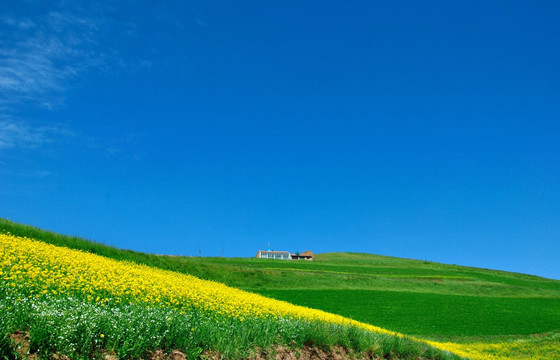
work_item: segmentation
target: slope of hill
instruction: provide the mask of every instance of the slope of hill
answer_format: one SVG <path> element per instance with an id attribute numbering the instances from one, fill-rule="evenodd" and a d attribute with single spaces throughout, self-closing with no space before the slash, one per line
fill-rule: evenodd
<path id="1" fill-rule="evenodd" d="M 338 253 L 317 255 L 316 261 L 280 261 L 256 259 L 175 257 L 152 255 L 114 248 L 76 238 L 71 238 L 0 219 L 0 230 L 31 237 L 55 244 L 83 250 L 117 259 L 125 260 L 192 275 L 205 279 L 222 282 L 229 285 L 293 303 L 338 314 L 352 319 L 426 339 L 468 344 L 471 352 L 462 354 L 476 357 L 476 351 L 486 354 L 479 358 L 491 358 L 489 354 L 503 358 L 533 358 L 539 348 L 538 358 L 551 359 L 560 356 L 560 281 L 552 280 L 529 275 L 365 254 Z"/>
<path id="2" fill-rule="evenodd" d="M 347 352 L 370 358 L 458 359 L 454 355 L 436 348 L 425 342 L 377 327 L 318 310 L 298 306 L 188 275 L 124 261 L 117 260 L 10 234 L 0 234 L 0 354 L 0 358 L 10 358 L 14 355 L 5 344 L 6 338 L 27 338 L 29 349 L 34 357 L 47 358 L 51 356 L 84 359 L 107 357 L 130 358 L 154 357 L 154 352 L 178 350 L 190 358 L 196 358 L 204 351 L 214 351 L 218 357 L 243 358 L 259 355 L 263 350 L 268 352 L 280 346 L 295 349 L 310 345 L 321 349 L 336 346 Z"/>

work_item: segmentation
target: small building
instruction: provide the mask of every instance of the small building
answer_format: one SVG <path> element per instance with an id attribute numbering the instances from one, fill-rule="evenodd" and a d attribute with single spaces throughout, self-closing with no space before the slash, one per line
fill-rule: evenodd
<path id="1" fill-rule="evenodd" d="M 314 254 L 309 250 L 308 250 L 298 254 L 292 254 L 291 257 L 292 260 L 314 260 Z"/>
<path id="2" fill-rule="evenodd" d="M 264 250 L 259 250 L 257 253 L 256 257 L 258 258 L 269 259 L 273 259 L 290 260 L 291 258 L 291 253 L 288 251 L 284 251 Z"/>

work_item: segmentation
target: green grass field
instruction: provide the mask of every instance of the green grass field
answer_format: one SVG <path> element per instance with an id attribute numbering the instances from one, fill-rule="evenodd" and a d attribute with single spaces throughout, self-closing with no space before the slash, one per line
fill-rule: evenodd
<path id="1" fill-rule="evenodd" d="M 264 290 L 259 292 L 263 295 L 295 303 L 313 308 L 318 308 L 389 329 L 417 336 L 441 339 L 463 337 L 502 335 L 524 335 L 557 330 L 560 323 L 560 298 L 501 298 L 423 293 L 365 290 Z"/>
<path id="2" fill-rule="evenodd" d="M 560 281 L 522 274 L 367 254 L 347 253 L 318 254 L 315 261 L 289 261 L 248 258 L 212 258 L 151 255 L 127 250 L 122 250 L 76 238 L 72 238 L 0 219 L 0 231 L 35 238 L 54 244 L 83 250 L 121 260 L 126 260 L 193 275 L 293 303 L 327 311 L 368 323 L 422 338 L 463 342 L 486 341 L 521 338 L 529 340 L 535 335 L 548 335 L 554 349 L 560 348 L 560 340 L 555 334 L 560 333 Z"/>

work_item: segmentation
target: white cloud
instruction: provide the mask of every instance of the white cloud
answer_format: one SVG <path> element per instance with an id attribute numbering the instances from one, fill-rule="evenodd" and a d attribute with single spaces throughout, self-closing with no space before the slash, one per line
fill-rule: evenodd
<path id="1" fill-rule="evenodd" d="M 50 176 L 54 175 L 54 172 L 48 170 L 36 169 L 38 170 L 18 171 L 13 171 L 9 170 L 5 173 L 11 176 L 28 178 L 43 179 Z"/>
<path id="2" fill-rule="evenodd" d="M 102 140 L 86 136 L 79 131 L 69 132 L 65 126 L 49 124 L 39 116 L 28 117 L 22 113 L 41 113 L 34 111 L 38 109 L 45 112 L 55 111 L 71 97 L 73 85 L 94 73 L 114 73 L 124 69 L 141 70 L 153 66 L 149 60 L 130 58 L 125 61 L 117 47 L 136 35 L 136 25 L 129 17 L 125 22 L 114 17 L 115 10 L 110 7 L 94 5 L 90 8 L 66 2 L 53 2 L 51 10 L 31 17 L 20 16 L 16 14 L 0 15 L 0 90 L 0 150 L 13 149 L 37 149 L 49 144 L 55 144 L 65 139 L 79 140 L 81 146 L 87 146 L 88 142 L 97 142 L 103 144 Z M 118 143 L 113 145 L 107 144 L 107 153 L 113 155 L 121 152 L 123 145 Z"/>
<path id="3" fill-rule="evenodd" d="M 108 57 L 103 53 L 101 44 L 105 22 L 101 16 L 94 17 L 82 16 L 66 11 L 50 11 L 32 18 L 20 17 L 13 15 L 0 17 L 0 99 L 0 149 L 35 149 L 75 135 L 60 125 L 46 124 L 38 118 L 21 118 L 21 110 L 32 106 L 51 112 L 64 103 L 71 83 L 81 76 L 85 76 L 87 72 L 102 69 Z"/>
<path id="4" fill-rule="evenodd" d="M 65 129 L 59 125 L 41 126 L 32 126 L 22 121 L 6 120 L 2 120 L 0 123 L 0 149 L 19 148 L 37 148 L 54 141 L 56 139 L 62 137 L 68 137 L 73 135 L 71 131 Z"/>
<path id="5" fill-rule="evenodd" d="M 27 30 L 32 28 L 35 27 L 35 23 L 30 19 L 16 20 L 15 18 L 7 16 L 3 16 L 0 21 L 9 26 L 15 27 L 19 29 L 20 30 Z"/>
<path id="6" fill-rule="evenodd" d="M 9 46 L 3 46 L 0 50 L 0 103 L 15 106 L 25 102 L 32 102 L 40 105 L 44 103 L 52 104 L 60 101 L 61 95 L 67 88 L 69 82 L 89 69 L 102 66 L 104 56 L 94 50 L 99 29 L 99 21 L 56 12 L 52 12 L 38 21 L 27 19 L 3 18 L 3 22 L 12 30 L 2 39 Z"/>

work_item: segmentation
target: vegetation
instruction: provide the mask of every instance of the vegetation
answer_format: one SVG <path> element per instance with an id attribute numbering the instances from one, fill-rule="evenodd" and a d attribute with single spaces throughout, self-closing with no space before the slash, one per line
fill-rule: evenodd
<path id="1" fill-rule="evenodd" d="M 29 334 L 31 352 L 42 357 L 58 354 L 72 358 L 93 358 L 113 354 L 121 358 L 133 358 L 144 357 L 156 350 L 168 351 L 179 349 L 191 358 L 196 358 L 204 350 L 213 350 L 224 356 L 233 358 L 246 357 L 254 350 L 279 344 L 295 347 L 306 345 L 325 347 L 336 345 L 351 349 L 356 352 L 367 352 L 368 356 L 409 358 L 452 359 L 456 357 L 426 344 L 377 327 L 320 311 L 293 305 L 190 276 L 133 263 L 120 261 L 9 234 L 0 234 L 0 315 L 3 319 L 0 329 L 3 336 L 24 332 Z"/>
<path id="2" fill-rule="evenodd" d="M 180 350 L 189 358 L 196 358 L 205 350 L 211 349 L 228 358 L 249 357 L 256 348 L 266 348 L 279 344 L 296 348 L 306 345 L 316 345 L 324 348 L 336 345 L 342 345 L 357 351 L 379 356 L 406 353 L 416 356 L 423 354 L 432 358 L 452 358 L 448 356 L 437 356 L 435 351 L 427 346 L 402 338 L 376 334 L 351 327 L 291 320 L 278 321 L 271 319 L 258 319 L 250 318 L 243 321 L 229 317 L 222 317 L 217 322 L 215 316 L 208 317 L 194 309 L 184 313 L 165 306 L 149 307 L 142 304 L 113 304 L 106 306 L 76 298 L 67 298 L 62 295 L 41 296 L 32 300 L 28 293 L 1 293 L 0 312 L 3 316 L 2 332 L 13 334 L 22 329 L 30 334 L 30 353 L 45 357 L 51 354 L 62 354 L 72 359 L 100 358 L 108 354 L 123 358 L 144 358 L 158 349 L 168 353 L 174 350 Z M 3 351 L 12 351 L 7 345 Z"/>
<path id="3" fill-rule="evenodd" d="M 124 260 L 159 268 L 192 275 L 202 279 L 218 281 L 239 288 L 256 291 L 285 289 L 288 283 L 290 289 L 335 289 L 374 290 L 461 295 L 500 297 L 532 298 L 537 297 L 560 298 L 560 281 L 529 275 L 443 264 L 425 261 L 413 260 L 367 254 L 346 253 L 316 254 L 316 261 L 271 261 L 266 259 L 246 258 L 220 258 L 165 256 L 149 254 L 120 249 L 80 238 L 67 236 L 16 223 L 0 218 L 0 232 L 9 232 L 16 235 L 40 240 L 55 245 L 81 250 L 119 260 Z"/>
<path id="4" fill-rule="evenodd" d="M 517 298 L 446 295 L 439 294 L 367 290 L 262 290 L 261 294 L 309 307 L 337 313 L 343 316 L 414 336 L 443 340 L 452 338 L 488 335 L 534 334 L 557 330 L 560 326 L 560 298 Z"/>
<path id="5" fill-rule="evenodd" d="M 119 249 L 73 237 L 68 237 L 0 219 L 0 231 L 39 239 L 45 242 L 135 263 L 196 276 L 203 279 L 212 280 L 295 304 L 322 310 L 420 338 L 439 341 L 434 345 L 474 359 L 553 359 L 558 357 L 560 347 L 560 281 L 529 275 L 435 263 L 431 262 L 354 253 L 318 254 L 315 261 L 278 261 L 248 258 L 215 258 L 160 256 Z"/>

